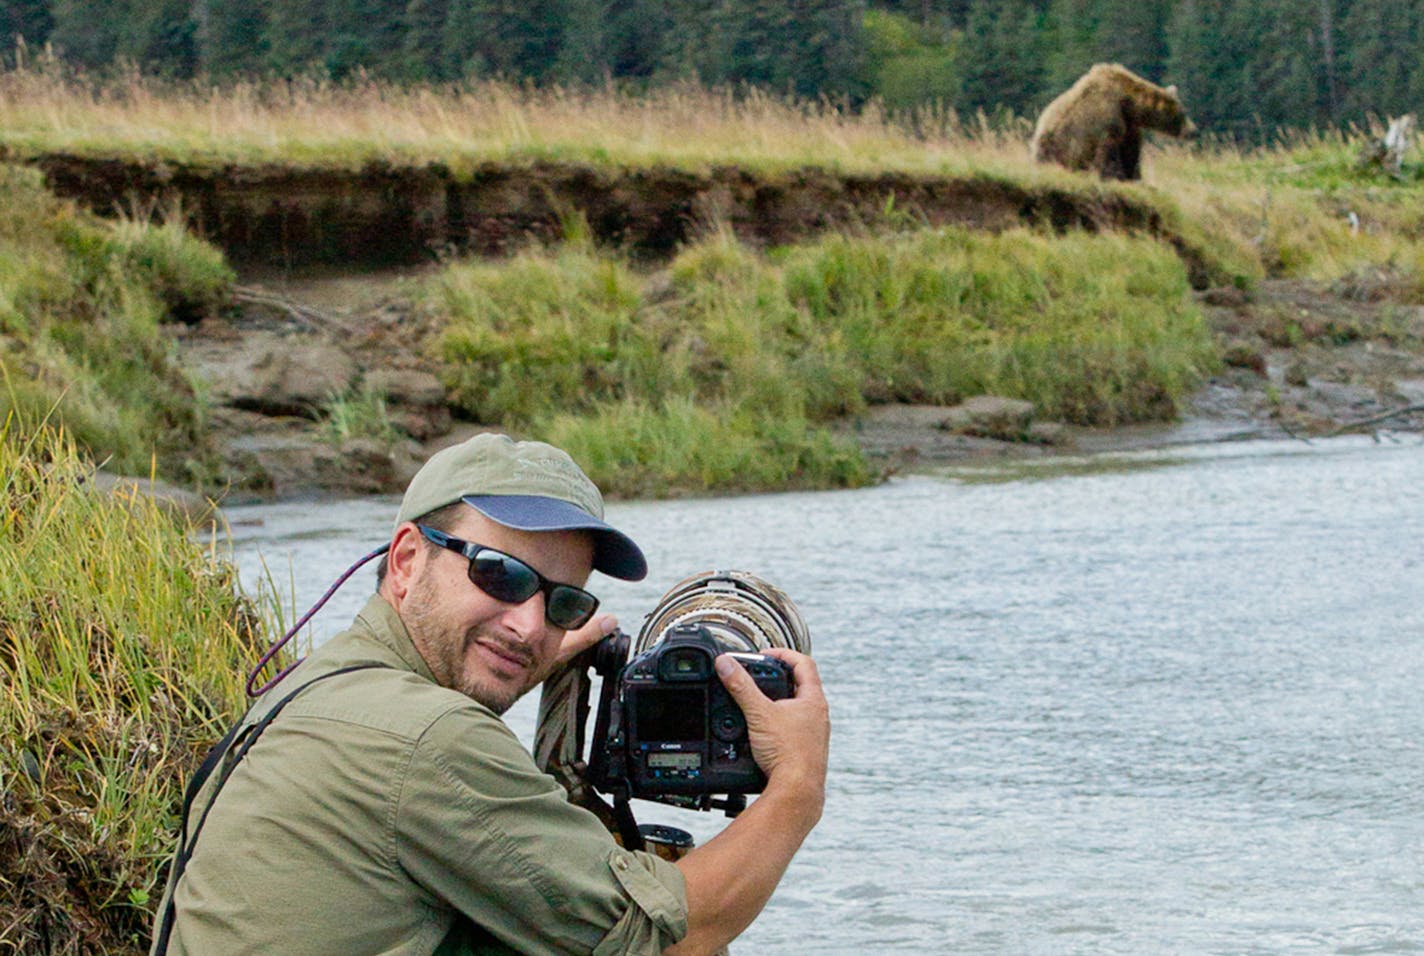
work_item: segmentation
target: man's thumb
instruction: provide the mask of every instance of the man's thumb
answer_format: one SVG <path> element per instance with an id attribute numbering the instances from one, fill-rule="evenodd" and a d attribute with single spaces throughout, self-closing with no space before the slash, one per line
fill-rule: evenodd
<path id="1" fill-rule="evenodd" d="M 729 654 L 723 653 L 714 660 L 714 667 L 724 686 L 744 712 L 748 709 L 748 704 L 755 705 L 759 693 L 746 669 Z"/>

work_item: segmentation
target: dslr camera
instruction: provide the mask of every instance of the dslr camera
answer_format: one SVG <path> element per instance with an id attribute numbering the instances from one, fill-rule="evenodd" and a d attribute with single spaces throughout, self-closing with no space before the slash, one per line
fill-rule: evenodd
<path id="1" fill-rule="evenodd" d="M 761 793 L 768 781 L 752 756 L 745 717 L 714 671 L 713 661 L 725 652 L 745 668 L 763 694 L 774 700 L 793 696 L 792 667 L 760 651 L 779 646 L 810 653 L 810 638 L 798 611 L 784 593 L 759 578 L 742 571 L 713 571 L 691 576 L 673 587 L 645 620 L 636 641 L 617 631 L 593 648 L 591 665 L 603 682 L 583 781 L 625 805 L 633 797 L 697 809 L 723 808 L 732 816 L 745 806 L 747 794 Z"/>
<path id="2" fill-rule="evenodd" d="M 627 651 L 628 637 L 616 634 L 605 639 L 595 669 L 604 675 L 606 689 L 597 716 L 588 779 L 594 789 L 630 797 L 657 798 L 668 795 L 753 794 L 763 791 L 767 779 L 752 757 L 745 717 L 714 671 L 713 660 L 724 651 L 710 629 L 696 622 L 672 625 L 657 645 L 628 661 L 615 675 L 616 664 Z M 749 673 L 762 693 L 774 700 L 792 696 L 791 667 L 776 658 L 761 653 L 729 652 Z"/>

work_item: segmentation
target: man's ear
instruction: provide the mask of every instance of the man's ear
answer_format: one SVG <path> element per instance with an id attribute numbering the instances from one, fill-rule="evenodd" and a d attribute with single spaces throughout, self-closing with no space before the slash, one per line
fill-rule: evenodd
<path id="1" fill-rule="evenodd" d="M 396 530 L 386 558 L 387 562 L 386 574 L 382 586 L 382 593 L 395 609 L 399 610 L 415 579 L 427 550 L 424 544 L 424 538 L 414 523 L 404 522 Z"/>

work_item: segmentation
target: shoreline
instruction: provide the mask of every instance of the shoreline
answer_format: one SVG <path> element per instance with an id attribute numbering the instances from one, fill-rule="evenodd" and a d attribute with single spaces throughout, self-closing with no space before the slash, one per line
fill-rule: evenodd
<path id="1" fill-rule="evenodd" d="M 179 358 L 191 374 L 211 384 L 213 430 L 233 482 L 218 498 L 223 505 L 398 492 L 430 453 L 491 426 L 453 420 L 433 362 L 418 350 L 420 318 L 398 292 L 409 273 L 353 273 L 265 286 L 245 285 L 233 315 L 177 329 Z M 1424 432 L 1424 409 L 1388 414 L 1424 403 L 1424 306 L 1379 299 L 1363 302 L 1334 288 L 1301 280 L 1269 280 L 1249 294 L 1229 287 L 1195 294 L 1225 355 L 1225 365 L 1191 394 L 1178 420 L 1092 428 L 1036 420 L 1032 406 L 992 399 L 987 419 L 967 420 L 953 406 L 879 405 L 829 426 L 836 435 L 854 441 L 881 476 L 932 465 L 1119 453 L 1183 445 L 1274 438 L 1315 438 L 1361 427 L 1372 431 Z M 367 383 L 379 383 L 400 436 L 386 444 L 363 437 L 334 442 L 326 424 L 311 417 L 310 409 L 359 375 Z"/>

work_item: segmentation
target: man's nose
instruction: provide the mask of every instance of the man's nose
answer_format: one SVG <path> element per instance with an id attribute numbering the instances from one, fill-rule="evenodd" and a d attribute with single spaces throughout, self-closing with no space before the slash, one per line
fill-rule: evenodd
<path id="1" fill-rule="evenodd" d="M 520 603 L 510 605 L 504 616 L 505 624 L 526 640 L 532 640 L 540 635 L 545 625 L 546 608 L 544 594 L 540 591 Z"/>

